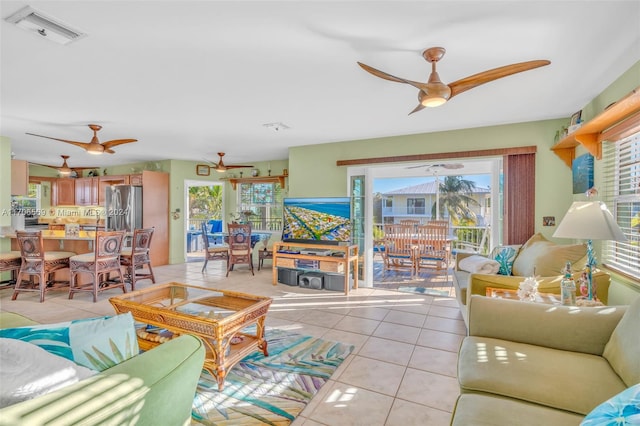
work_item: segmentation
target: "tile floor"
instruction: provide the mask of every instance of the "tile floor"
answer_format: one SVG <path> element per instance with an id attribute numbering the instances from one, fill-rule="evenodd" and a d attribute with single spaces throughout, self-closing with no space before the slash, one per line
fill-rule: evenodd
<path id="1" fill-rule="evenodd" d="M 225 278 L 221 262 L 210 262 L 205 273 L 201 273 L 202 263 L 196 262 L 158 267 L 154 270 L 158 283 L 174 281 L 269 296 L 274 299 L 267 318 L 267 326 L 353 344 L 355 349 L 295 421 L 292 426 L 336 425 L 402 425 L 447 425 L 459 391 L 456 373 L 457 352 L 466 329 L 454 298 L 406 293 L 380 288 L 359 288 L 346 297 L 340 292 L 311 290 L 271 283 L 272 272 L 270 267 L 255 272 L 253 277 L 246 268 L 238 267 Z M 12 289 L 2 289 L 0 293 L 0 310 L 18 312 L 40 322 L 49 323 L 115 313 L 107 299 L 121 292 L 117 289 L 102 293 L 94 304 L 89 294 L 77 294 L 69 301 L 66 292 L 50 292 L 43 304 L 39 303 L 36 294 L 21 293 L 16 301 L 10 301 Z M 144 288 L 152 284 L 147 280 L 138 283 L 136 288 Z"/>

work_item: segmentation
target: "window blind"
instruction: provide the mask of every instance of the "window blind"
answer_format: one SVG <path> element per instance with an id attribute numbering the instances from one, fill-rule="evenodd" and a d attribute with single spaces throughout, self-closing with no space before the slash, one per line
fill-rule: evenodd
<path id="1" fill-rule="evenodd" d="M 603 241 L 602 248 L 602 263 L 606 266 L 624 273 L 640 280 L 640 132 L 613 143 L 603 143 L 603 187 L 600 191 L 603 200 L 611 211 L 621 229 L 627 238 L 627 242 Z"/>

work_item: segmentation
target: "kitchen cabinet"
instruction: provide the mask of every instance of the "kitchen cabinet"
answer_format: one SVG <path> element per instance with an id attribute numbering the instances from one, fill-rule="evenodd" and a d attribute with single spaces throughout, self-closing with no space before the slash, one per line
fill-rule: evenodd
<path id="1" fill-rule="evenodd" d="M 69 206 L 75 204 L 75 179 L 71 178 L 61 178 L 55 180 L 52 189 L 52 206 Z"/>
<path id="2" fill-rule="evenodd" d="M 115 175 L 111 176 L 102 176 L 98 177 L 98 206 L 105 206 L 106 187 L 113 185 L 124 184 L 129 184 L 129 175 Z"/>
<path id="3" fill-rule="evenodd" d="M 85 178 L 79 178 L 75 180 L 75 204 L 84 206 L 97 205 L 98 203 L 98 178 L 94 177 L 87 177 Z"/>
<path id="4" fill-rule="evenodd" d="M 11 195 L 19 195 L 26 196 L 28 193 L 28 162 L 24 160 L 11 160 Z"/>

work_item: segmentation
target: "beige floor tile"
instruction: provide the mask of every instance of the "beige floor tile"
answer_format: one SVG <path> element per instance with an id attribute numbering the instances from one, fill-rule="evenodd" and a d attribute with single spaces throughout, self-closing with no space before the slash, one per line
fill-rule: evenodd
<path id="1" fill-rule="evenodd" d="M 461 320 L 463 319 L 460 311 L 458 307 L 453 307 L 436 305 L 432 305 L 429 311 L 429 316 L 434 316 L 453 319 Z"/>
<path id="2" fill-rule="evenodd" d="M 466 335 L 467 331 L 466 327 L 463 320 L 458 320 L 440 317 L 428 316 L 423 327 L 429 329 L 447 332 L 454 333 L 462 335 Z"/>
<path id="3" fill-rule="evenodd" d="M 369 319 L 350 316 L 345 316 L 333 327 L 336 329 L 356 333 L 368 335 L 371 335 L 380 323 L 380 321 Z"/>
<path id="4" fill-rule="evenodd" d="M 445 411 L 440 410 L 422 405 L 399 399 L 395 399 L 387 420 L 384 426 L 447 426 L 450 424 L 451 414 Z"/>
<path id="5" fill-rule="evenodd" d="M 386 316 L 389 311 L 388 309 L 376 307 L 368 306 L 358 306 L 350 309 L 348 315 L 351 316 L 370 319 L 375 320 L 382 320 Z"/>
<path id="6" fill-rule="evenodd" d="M 412 356 L 409 362 L 409 367 L 453 377 L 457 377 L 457 353 L 420 346 L 416 346 Z"/>
<path id="7" fill-rule="evenodd" d="M 423 328 L 420 333 L 417 343 L 418 345 L 423 346 L 450 351 L 457 354 L 464 336 L 459 334 L 438 331 Z"/>
<path id="8" fill-rule="evenodd" d="M 349 365 L 336 379 L 339 382 L 391 396 L 395 396 L 406 368 L 403 366 L 360 356 L 356 356 Z"/>
<path id="9" fill-rule="evenodd" d="M 397 398 L 406 400 L 448 412 L 452 412 L 456 400 L 459 393 L 459 387 L 457 379 L 451 377 L 429 372 L 409 368 L 406 372 L 397 394 Z"/>
<path id="10" fill-rule="evenodd" d="M 413 327 L 422 327 L 426 319 L 426 315 L 410 312 L 394 310 L 391 310 L 384 319 L 384 321 L 392 323 L 405 325 Z"/>
<path id="11" fill-rule="evenodd" d="M 382 322 L 374 332 L 372 336 L 413 344 L 415 344 L 419 335 L 420 328 L 384 322 Z"/>
<path id="12" fill-rule="evenodd" d="M 335 382 L 331 384 L 325 396 L 318 402 L 315 408 L 307 418 L 325 425 L 374 426 L 383 426 L 393 402 L 393 398 L 389 396 L 352 386 L 347 384 Z"/>
<path id="13" fill-rule="evenodd" d="M 374 337 L 370 337 L 360 350 L 358 355 L 400 365 L 406 366 L 411 358 L 415 346 L 411 344 L 399 342 L 391 340 Z"/>
<path id="14" fill-rule="evenodd" d="M 304 315 L 300 317 L 299 321 L 303 323 L 331 328 L 335 326 L 345 315 L 333 314 L 325 312 L 327 311 L 322 311 L 311 309 L 312 310 L 305 311 Z"/>

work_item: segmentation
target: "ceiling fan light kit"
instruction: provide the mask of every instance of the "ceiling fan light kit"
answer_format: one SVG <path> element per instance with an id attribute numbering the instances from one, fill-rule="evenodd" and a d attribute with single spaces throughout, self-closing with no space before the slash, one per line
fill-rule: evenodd
<path id="1" fill-rule="evenodd" d="M 444 55 L 446 51 L 443 47 L 433 47 L 425 50 L 422 55 L 424 59 L 431 63 L 432 70 L 427 83 L 418 82 L 394 76 L 359 62 L 360 67 L 374 76 L 387 80 L 411 85 L 419 90 L 418 95 L 419 104 L 409 114 L 419 111 L 426 107 L 436 107 L 442 105 L 455 96 L 459 94 L 483 84 L 517 73 L 529 70 L 550 64 L 549 60 L 537 60 L 513 64 L 489 70 L 461 79 L 449 84 L 443 84 L 436 70 L 436 64 Z"/>

